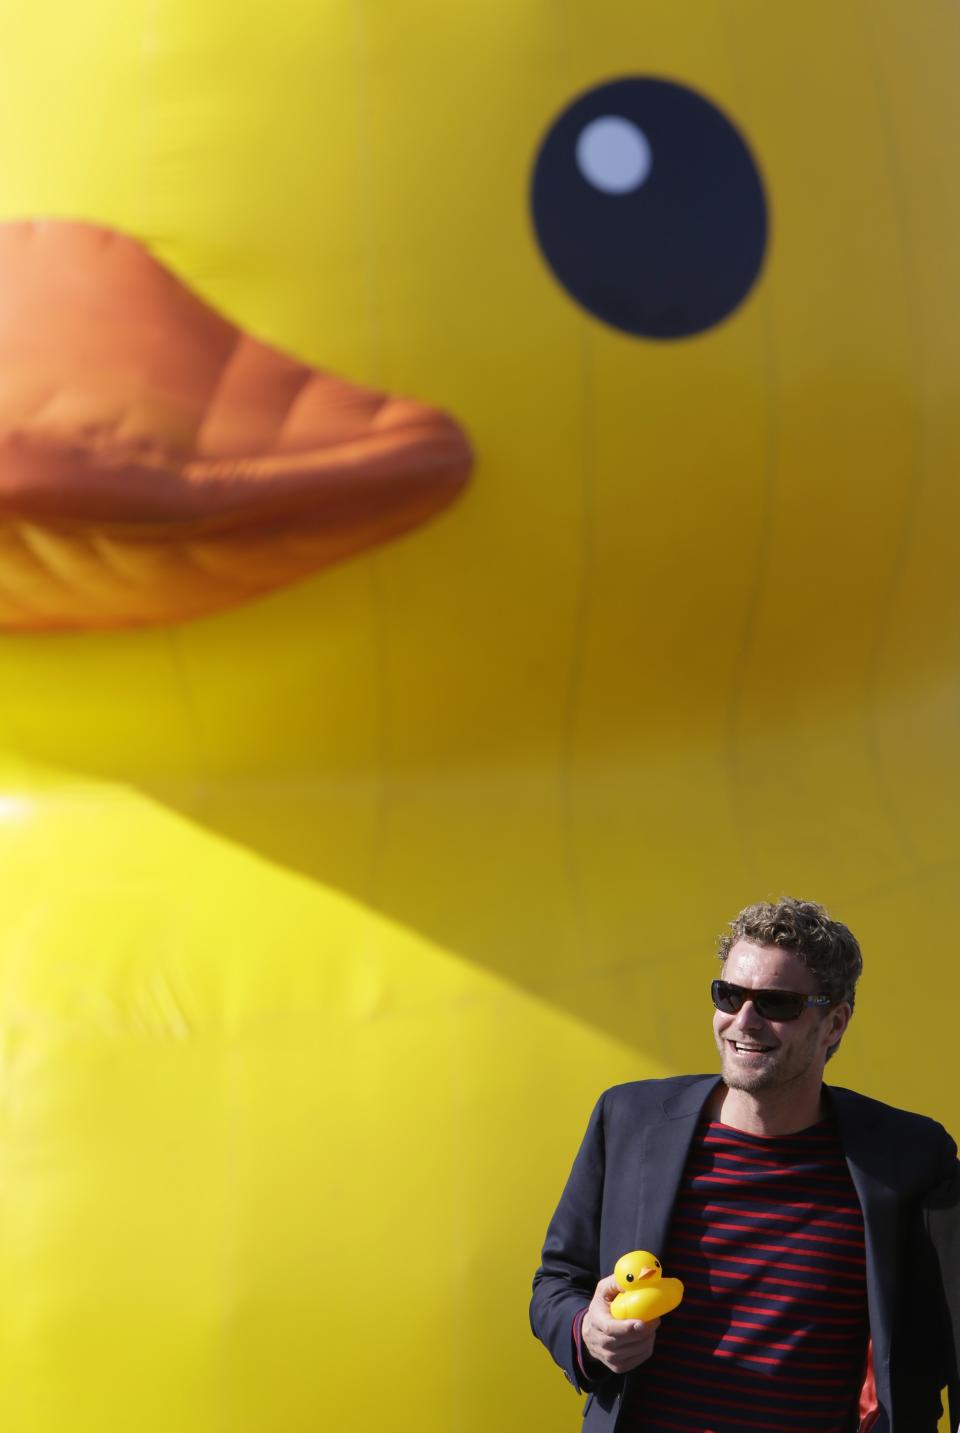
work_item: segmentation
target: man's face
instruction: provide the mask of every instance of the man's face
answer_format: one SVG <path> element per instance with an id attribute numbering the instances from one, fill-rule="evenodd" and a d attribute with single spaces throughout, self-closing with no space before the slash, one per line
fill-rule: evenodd
<path id="1" fill-rule="evenodd" d="M 723 1079 L 728 1088 L 756 1092 L 795 1086 L 819 1085 L 828 1048 L 838 1040 L 849 1019 L 849 1007 L 844 1004 L 825 1010 L 821 1007 L 807 1007 L 796 1021 L 785 1022 L 763 1019 L 756 1011 L 752 1002 L 747 1000 L 736 1015 L 715 1011 L 713 1028 L 721 1059 Z M 808 995 L 819 994 L 812 974 L 798 957 L 775 946 L 758 945 L 742 939 L 733 946 L 723 968 L 723 979 L 751 989 L 778 989 Z"/>

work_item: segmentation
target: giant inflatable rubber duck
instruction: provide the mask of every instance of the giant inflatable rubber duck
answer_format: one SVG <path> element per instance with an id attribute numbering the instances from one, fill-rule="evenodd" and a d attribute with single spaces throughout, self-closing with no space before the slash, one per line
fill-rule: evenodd
<path id="1" fill-rule="evenodd" d="M 525 1330 L 523 1289 L 585 1112 L 604 1085 L 711 1062 L 707 996 L 716 930 L 749 900 L 786 891 L 827 901 L 862 937 L 870 976 L 835 1078 L 957 1123 L 938 1070 L 953 1004 L 933 1000 L 909 1061 L 892 1062 L 904 960 L 922 951 L 933 986 L 947 970 L 957 844 L 956 637 L 958 197 L 953 11 L 942 6 L 695 4 L 375 6 L 356 0 L 127 5 L 39 0 L 11 23 L 0 60 L 0 787 L 4 1426 L 14 1433 L 300 1433 L 326 1427 L 529 1430 L 571 1413 Z"/>

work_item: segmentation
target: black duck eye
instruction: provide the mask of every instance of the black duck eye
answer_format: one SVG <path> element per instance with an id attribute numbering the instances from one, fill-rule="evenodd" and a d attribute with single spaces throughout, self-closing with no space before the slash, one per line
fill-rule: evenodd
<path id="1" fill-rule="evenodd" d="M 630 1282 L 634 1281 L 634 1275 L 629 1272 L 626 1276 L 626 1282 Z"/>
<path id="2" fill-rule="evenodd" d="M 532 181 L 532 216 L 541 251 L 556 277 L 574 299 L 600 320 L 633 335 L 663 339 L 689 336 L 719 323 L 744 300 L 760 272 L 767 241 L 767 208 L 762 181 L 747 144 L 733 124 L 709 100 L 687 88 L 665 80 L 636 77 L 608 82 L 575 99 L 553 123 L 537 154 Z"/>

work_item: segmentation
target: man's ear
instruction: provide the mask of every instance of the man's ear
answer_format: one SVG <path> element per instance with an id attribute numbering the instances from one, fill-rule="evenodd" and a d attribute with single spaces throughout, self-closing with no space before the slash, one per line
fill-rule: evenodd
<path id="1" fill-rule="evenodd" d="M 850 1022 L 852 1015 L 852 1008 L 848 1002 L 844 1001 L 828 1010 L 826 1020 L 831 1037 L 828 1043 L 832 1046 L 838 1044 Z"/>

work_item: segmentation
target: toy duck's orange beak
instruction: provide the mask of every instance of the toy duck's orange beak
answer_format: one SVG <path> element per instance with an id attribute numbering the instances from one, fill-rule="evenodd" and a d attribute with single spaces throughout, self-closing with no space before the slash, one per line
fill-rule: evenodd
<path id="1" fill-rule="evenodd" d="M 110 230 L 82 224 L 46 222 L 0 225 L 0 628 L 15 629 L 115 627 L 178 620 L 233 605 L 413 528 L 451 501 L 469 477 L 470 449 L 460 426 L 436 408 L 356 386 L 305 365 L 254 338 L 215 313 L 135 241 Z"/>

